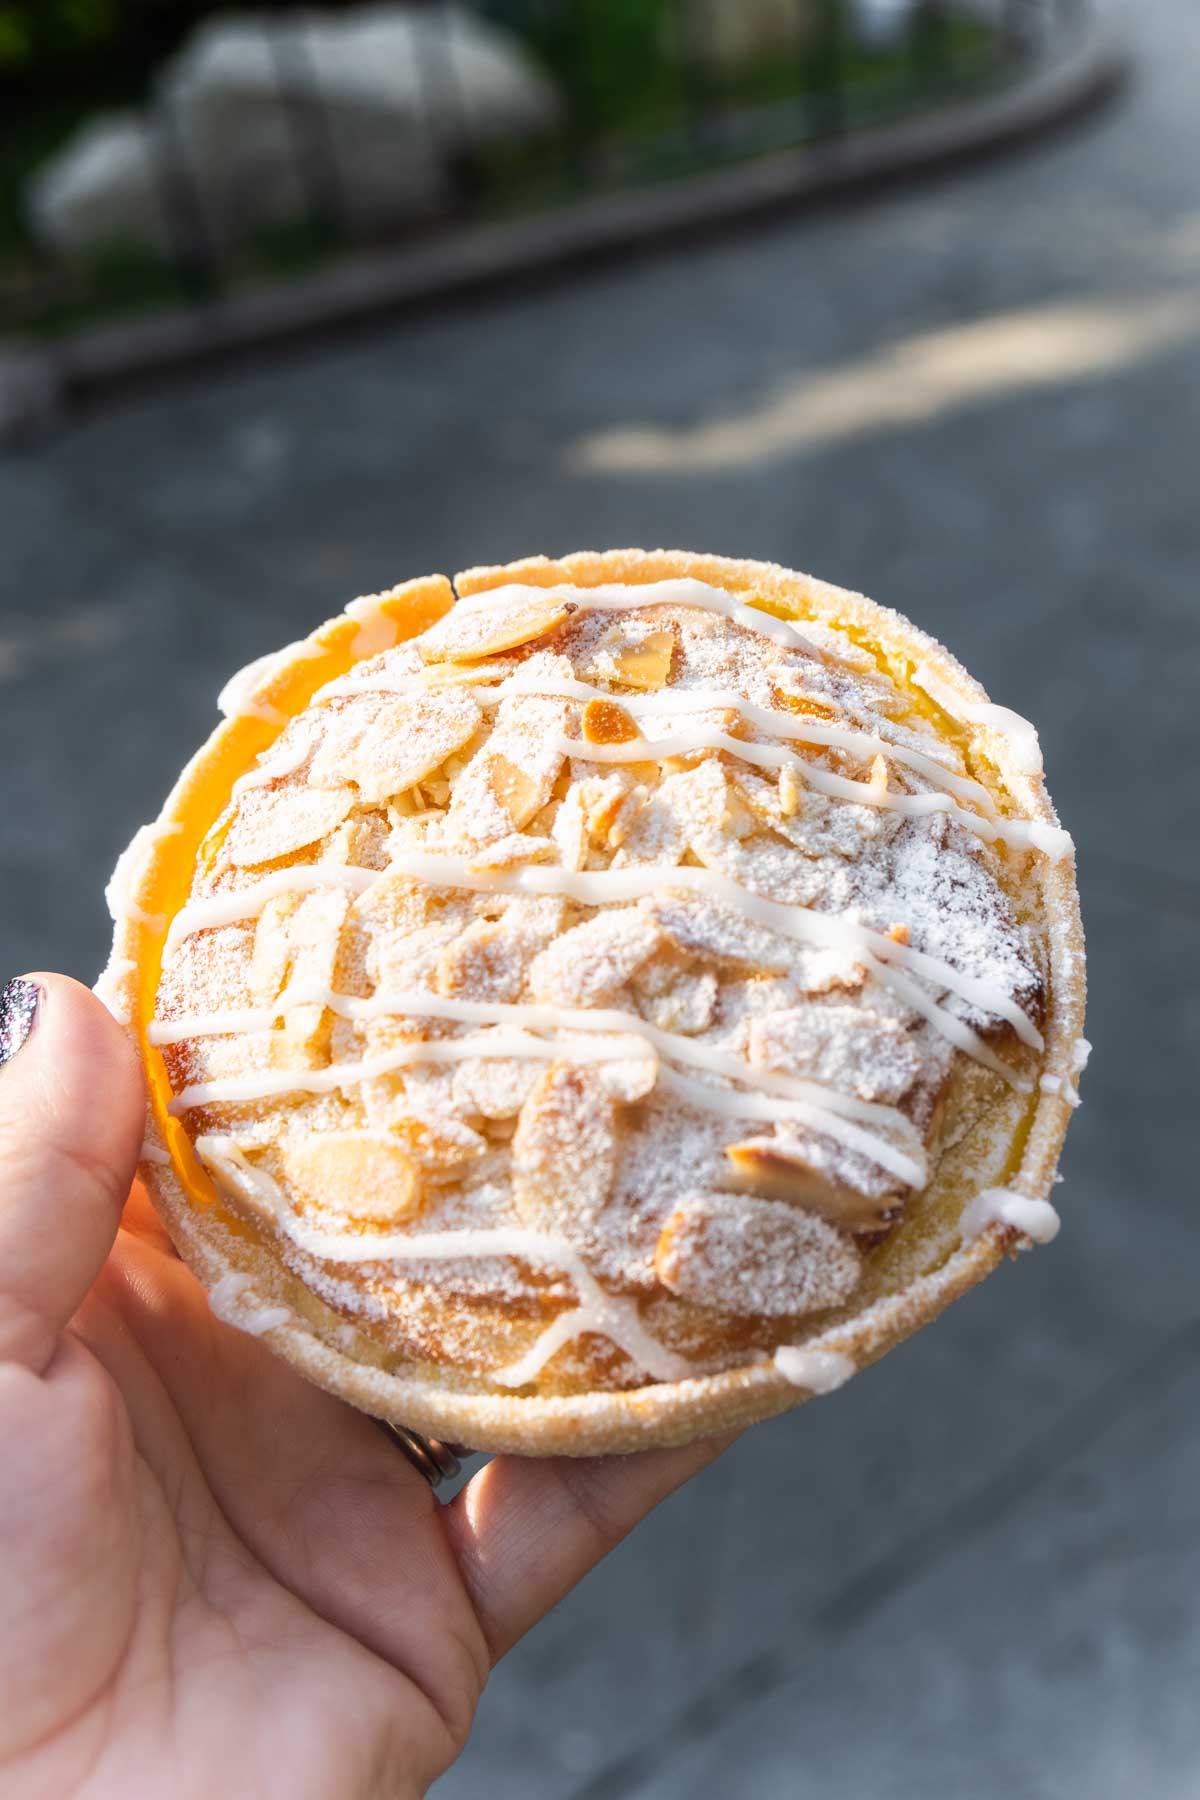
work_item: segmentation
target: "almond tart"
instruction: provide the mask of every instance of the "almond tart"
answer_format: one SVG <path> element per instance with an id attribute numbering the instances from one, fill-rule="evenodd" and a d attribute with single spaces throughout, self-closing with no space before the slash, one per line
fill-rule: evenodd
<path id="1" fill-rule="evenodd" d="M 860 596 L 772 565 L 672 552 L 577 554 L 414 581 L 357 601 L 305 639 L 239 673 L 220 697 L 225 718 L 119 863 L 108 892 L 116 938 L 100 991 L 135 1037 L 149 1080 L 148 1128 L 140 1174 L 218 1316 L 259 1335 L 307 1377 L 373 1414 L 479 1449 L 535 1454 L 625 1452 L 740 1427 L 831 1389 L 928 1321 L 1011 1253 L 1055 1232 L 1050 1191 L 1083 1060 L 1084 957 L 1071 849 L 1044 788 L 1037 734 L 908 621 Z"/>

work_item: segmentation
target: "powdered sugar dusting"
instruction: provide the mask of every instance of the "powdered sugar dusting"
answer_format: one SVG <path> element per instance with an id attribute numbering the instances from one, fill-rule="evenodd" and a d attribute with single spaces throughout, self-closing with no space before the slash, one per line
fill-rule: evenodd
<path id="1" fill-rule="evenodd" d="M 950 739 L 937 734 L 867 657 L 826 628 L 801 631 L 693 583 L 662 583 L 660 591 L 508 592 L 455 609 L 416 642 L 390 650 L 396 627 L 379 596 L 352 609 L 370 666 L 319 691 L 259 773 L 239 784 L 166 946 L 156 1032 L 188 1131 L 230 1150 L 212 1166 L 232 1202 L 284 1236 L 280 1251 L 313 1290 L 367 1334 L 387 1330 L 475 1371 L 484 1352 L 469 1303 L 495 1296 L 525 1317 L 564 1303 L 491 1376 L 539 1382 L 606 1334 L 621 1353 L 595 1379 L 629 1382 L 665 1366 L 639 1319 L 646 1303 L 686 1338 L 705 1318 L 744 1320 L 759 1330 L 841 1306 L 859 1284 L 865 1244 L 886 1233 L 917 1186 L 952 1058 L 946 1032 L 1016 1078 L 1043 1007 L 1042 947 L 1006 899 L 1008 848 L 990 842 L 997 809 Z M 579 1279 L 499 1250 L 476 1257 L 387 1258 L 385 1236 L 535 1231 L 570 1245 Z M 371 1007 L 397 990 L 500 1008 L 494 1016 Z M 306 1245 L 316 1227 L 344 1242 L 378 1241 L 378 1256 L 336 1268 Z M 215 1304 L 269 1324 L 230 1289 Z M 605 1012 L 601 1030 L 578 1030 L 570 1017 Z"/>

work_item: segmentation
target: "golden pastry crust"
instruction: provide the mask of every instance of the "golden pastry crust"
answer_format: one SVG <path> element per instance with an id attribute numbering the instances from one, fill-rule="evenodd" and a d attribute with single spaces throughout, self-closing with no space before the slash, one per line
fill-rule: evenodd
<path id="1" fill-rule="evenodd" d="M 845 1075 L 845 1042 L 863 1045 L 866 1105 L 907 1107 L 907 1128 L 937 1159 L 923 1191 L 842 1159 L 832 1173 L 824 1140 L 781 1141 L 778 1124 L 731 1127 L 730 1182 L 752 1197 L 712 1208 L 674 1196 L 646 1226 L 648 1263 L 667 1277 L 638 1288 L 633 1262 L 612 1269 L 605 1174 L 655 1074 L 645 1055 L 576 1068 L 568 1056 L 536 1072 L 515 1128 L 502 1083 L 526 1078 L 496 1062 L 466 1065 L 455 1131 L 417 1132 L 408 1114 L 319 1113 L 331 1100 L 314 1099 L 308 1126 L 244 1139 L 310 1224 L 339 1184 L 377 1199 L 357 1229 L 422 1231 L 429 1193 L 451 1224 L 458 1171 L 482 1154 L 510 1168 L 517 1229 L 563 1231 L 604 1284 L 596 1304 L 624 1292 L 633 1334 L 569 1336 L 517 1392 L 496 1392 L 487 1372 L 519 1361 L 572 1306 L 570 1271 L 532 1268 L 500 1253 L 455 1286 L 436 1262 L 412 1267 L 397 1311 L 361 1311 L 365 1280 L 284 1240 L 244 1179 L 216 1193 L 192 1146 L 207 1128 L 282 1111 L 274 1096 L 168 1116 L 168 1064 L 178 1092 L 196 1045 L 156 1047 L 146 1036 L 155 1008 L 207 1011 L 214 993 L 183 1006 L 194 969 L 173 945 L 160 991 L 166 926 L 225 853 L 234 887 L 290 870 L 341 831 L 345 864 L 379 874 L 379 833 L 368 816 L 392 782 L 420 783 L 423 746 L 435 771 L 476 745 L 435 810 L 477 821 L 494 804 L 508 823 L 471 842 L 483 869 L 539 866 L 538 823 L 565 811 L 561 767 L 471 736 L 473 681 L 581 630 L 569 594 L 450 613 L 451 588 L 436 578 L 366 601 L 272 663 L 181 778 L 156 827 L 122 870 L 107 995 L 137 1037 L 152 1083 L 145 1179 L 185 1259 L 245 1324 L 248 1305 L 276 1351 L 355 1405 L 445 1438 L 529 1454 L 588 1454 L 676 1443 L 769 1416 L 803 1399 L 770 1354 L 784 1343 L 838 1353 L 861 1367 L 934 1316 L 1025 1239 L 998 1220 L 966 1244 L 958 1220 L 979 1189 L 1006 1186 L 1045 1201 L 1068 1119 L 1084 998 L 1083 947 L 1071 863 L 1017 850 L 987 852 L 1037 966 L 1019 997 L 1045 1042 L 1031 1051 L 1000 1018 L 983 1023 L 982 1040 L 1034 1084 L 1020 1093 L 960 1052 L 904 1099 L 913 1051 L 893 1018 L 854 1019 L 854 977 L 832 967 L 817 1036 L 803 1005 L 768 1009 L 746 1037 L 763 1072 L 786 1070 L 789 1056 L 835 1085 Z M 946 652 L 900 617 L 863 598 L 772 566 L 678 553 L 625 551 L 467 571 L 455 584 L 463 598 L 515 583 L 528 590 L 694 579 L 805 624 L 816 650 L 881 673 L 905 695 L 911 722 L 934 727 L 1005 818 L 1058 824 L 1039 775 L 978 687 Z M 567 954 L 552 921 L 531 919 L 520 999 L 599 1007 L 634 992 L 643 1015 L 692 1032 L 708 1008 L 764 949 L 761 941 L 710 943 L 697 963 L 697 921 L 683 897 L 646 896 L 625 919 L 587 909 Z M 232 786 L 329 680 L 426 630 L 427 697 L 391 694 L 334 755 L 319 743 L 305 783 L 280 782 L 287 804 L 228 806 Z M 627 720 L 679 667 L 681 615 L 649 618 L 618 612 L 578 640 L 605 692 L 579 707 L 575 731 L 600 753 L 631 744 Z M 604 762 L 590 791 L 580 770 L 572 803 L 626 867 L 638 867 L 639 833 L 671 831 L 672 797 L 659 804 L 666 764 L 613 763 L 623 780 L 606 784 Z M 749 822 L 748 842 L 785 841 L 799 796 L 723 749 L 666 758 L 696 818 L 722 781 Z M 504 918 L 458 918 L 429 949 L 437 992 L 505 1004 Z M 314 892 L 311 928 L 291 950 L 320 987 L 367 996 L 346 906 Z M 345 1057 L 329 1037 L 349 1026 L 312 1002 L 291 1008 L 270 1047 L 272 1066 L 325 1068 Z M 784 1201 L 799 1206 L 795 1255 L 825 1255 L 827 1272 L 755 1295 L 753 1268 L 767 1269 L 758 1233 Z M 742 1304 L 717 1311 L 721 1269 L 708 1245 L 753 1244 L 740 1276 Z M 403 1054 L 404 1022 L 376 1018 L 368 1044 Z M 390 875 L 362 900 L 401 909 L 412 899 Z M 258 978 L 269 991 L 281 933 L 264 929 Z M 643 1336 L 667 1352 L 671 1373 L 647 1379 Z M 796 702 L 801 715 L 836 720 L 838 708 L 814 695 Z M 912 680 L 924 680 L 975 720 L 956 720 Z M 570 867 L 572 820 L 557 825 L 559 866 Z M 735 716 L 715 721 L 728 735 L 761 738 Z M 296 906 L 284 883 L 267 905 Z M 828 803 L 830 833 L 850 810 Z M 332 933 L 337 967 L 320 969 Z M 665 817 L 647 823 L 647 796 Z M 648 766 L 640 803 L 628 799 Z"/>

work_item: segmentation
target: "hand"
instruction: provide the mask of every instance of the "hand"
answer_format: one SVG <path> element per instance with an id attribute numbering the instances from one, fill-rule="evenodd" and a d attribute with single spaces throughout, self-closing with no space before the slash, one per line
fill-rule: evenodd
<path id="1" fill-rule="evenodd" d="M 42 992 L 29 1038 L 0 1072 L 0 1535 L 7 1567 L 0 1593 L 0 1789 L 12 1800 L 27 1796 L 283 1795 L 348 1800 L 421 1794 L 461 1750 L 491 1665 L 658 1501 L 715 1455 L 716 1445 L 593 1461 L 494 1459 L 446 1506 L 368 1419 L 304 1382 L 260 1343 L 216 1321 L 140 1188 L 129 1189 L 144 1123 L 137 1061 L 119 1028 L 87 990 L 61 976 L 34 976 Z"/>

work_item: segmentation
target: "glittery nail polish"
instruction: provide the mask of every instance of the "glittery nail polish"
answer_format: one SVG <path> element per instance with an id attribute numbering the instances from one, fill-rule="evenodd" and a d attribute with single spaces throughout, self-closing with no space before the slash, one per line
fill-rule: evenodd
<path id="1" fill-rule="evenodd" d="M 9 981 L 0 993 L 0 1069 L 13 1058 L 28 1038 L 34 1022 L 40 991 L 35 983 L 21 976 Z"/>

